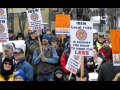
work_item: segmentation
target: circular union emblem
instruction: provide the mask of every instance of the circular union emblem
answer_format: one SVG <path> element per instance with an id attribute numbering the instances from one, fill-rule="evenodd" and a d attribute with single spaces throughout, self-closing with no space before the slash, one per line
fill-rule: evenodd
<path id="1" fill-rule="evenodd" d="M 32 13 L 30 17 L 33 21 L 39 20 L 38 19 L 39 17 L 37 13 Z"/>
<path id="2" fill-rule="evenodd" d="M 0 9 L 0 15 L 3 15 L 4 14 L 4 10 L 2 9 Z"/>
<path id="3" fill-rule="evenodd" d="M 79 60 L 79 57 L 81 56 L 77 55 L 73 55 L 73 57 L 75 60 Z"/>
<path id="4" fill-rule="evenodd" d="M 87 38 L 87 34 L 85 30 L 80 29 L 80 31 L 79 29 L 76 33 L 76 37 L 80 40 L 82 41 L 86 39 Z"/>
<path id="5" fill-rule="evenodd" d="M 0 25 L 0 33 L 3 33 L 5 31 L 5 27 L 1 24 Z"/>

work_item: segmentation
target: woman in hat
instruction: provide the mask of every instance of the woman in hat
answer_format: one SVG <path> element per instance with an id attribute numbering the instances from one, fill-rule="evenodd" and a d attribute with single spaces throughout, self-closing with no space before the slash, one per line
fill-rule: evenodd
<path id="1" fill-rule="evenodd" d="M 18 33 L 18 35 L 16 37 L 17 40 L 24 40 L 24 35 L 22 33 Z"/>
<path id="2" fill-rule="evenodd" d="M 1 66 L 0 80 L 1 81 L 13 81 L 13 76 L 14 74 L 13 69 L 14 71 L 13 60 L 10 58 L 5 58 Z"/>

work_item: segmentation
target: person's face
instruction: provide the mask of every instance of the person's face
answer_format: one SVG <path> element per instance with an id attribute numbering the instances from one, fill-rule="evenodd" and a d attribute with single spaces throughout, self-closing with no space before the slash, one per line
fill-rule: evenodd
<path id="1" fill-rule="evenodd" d="M 81 76 L 80 75 L 76 75 L 76 81 L 81 81 Z M 87 81 L 87 76 L 84 75 L 83 80 L 86 81 Z"/>
<path id="2" fill-rule="evenodd" d="M 50 46 L 53 46 L 57 51 L 57 45 L 58 44 L 54 43 Z"/>
<path id="3" fill-rule="evenodd" d="M 62 39 L 62 34 L 57 34 L 57 36 L 58 40 Z"/>
<path id="4" fill-rule="evenodd" d="M 12 63 L 8 62 L 4 62 L 4 65 L 3 66 L 5 71 L 9 71 L 12 67 Z"/>
<path id="5" fill-rule="evenodd" d="M 94 48 L 93 51 L 93 57 L 98 55 L 98 53 Z"/>
<path id="6" fill-rule="evenodd" d="M 48 31 L 45 33 L 50 36 L 48 37 L 51 37 L 51 33 L 52 32 Z"/>
<path id="7" fill-rule="evenodd" d="M 9 37 L 12 37 L 13 35 L 13 33 L 8 33 Z"/>
<path id="8" fill-rule="evenodd" d="M 93 33 L 93 39 L 97 39 L 98 35 L 97 33 Z"/>
<path id="9" fill-rule="evenodd" d="M 43 39 L 42 43 L 44 44 L 42 45 L 46 45 L 50 42 L 46 39 Z"/>
<path id="10" fill-rule="evenodd" d="M 23 37 L 18 37 L 18 40 L 23 40 Z"/>
<path id="11" fill-rule="evenodd" d="M 107 40 L 104 44 L 105 47 L 108 47 L 109 46 L 109 42 Z"/>
<path id="12" fill-rule="evenodd" d="M 31 38 L 34 39 L 36 38 L 36 32 L 34 32 L 30 34 Z"/>
<path id="13" fill-rule="evenodd" d="M 14 50 L 5 50 L 5 57 L 10 57 L 13 51 Z"/>
<path id="14" fill-rule="evenodd" d="M 103 43 L 103 37 L 99 37 L 99 42 L 102 43 Z"/>
<path id="15" fill-rule="evenodd" d="M 24 56 L 24 54 L 22 54 L 14 53 L 14 59 L 17 61 L 21 60 Z"/>
<path id="16" fill-rule="evenodd" d="M 20 76 L 16 76 L 14 80 L 15 81 L 24 81 L 22 77 Z"/>
<path id="17" fill-rule="evenodd" d="M 58 73 L 56 74 L 57 78 L 60 78 L 58 79 L 62 78 L 62 74 L 61 73 Z"/>

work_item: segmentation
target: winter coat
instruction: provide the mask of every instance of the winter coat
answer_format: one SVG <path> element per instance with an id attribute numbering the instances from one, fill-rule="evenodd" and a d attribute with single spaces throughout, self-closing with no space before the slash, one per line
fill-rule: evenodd
<path id="1" fill-rule="evenodd" d="M 103 49 L 103 47 L 99 49 L 99 54 L 103 54 L 104 57 L 107 63 L 108 62 L 110 58 L 109 54 L 110 56 L 110 52 L 111 48 L 107 51 Z"/>
<path id="2" fill-rule="evenodd" d="M 9 37 L 9 41 L 17 40 L 15 39 L 17 38 L 13 35 L 12 37 Z"/>
<path id="3" fill-rule="evenodd" d="M 34 70 L 32 66 L 27 62 L 26 62 L 24 57 L 16 64 L 14 64 L 15 71 L 19 70 L 23 70 L 25 74 L 25 81 L 33 81 Z"/>
<path id="4" fill-rule="evenodd" d="M 90 57 L 88 61 L 89 62 L 93 63 L 93 64 L 89 66 L 87 65 L 84 67 L 86 68 L 88 72 L 97 72 L 98 73 L 100 69 L 100 67 L 103 63 L 107 62 L 105 60 L 99 57 L 102 61 L 101 64 L 98 64 L 100 65 L 98 69 L 98 65 L 96 65 L 95 64 L 93 58 L 94 57 Z M 97 69 L 96 71 L 94 70 Z"/>
<path id="5" fill-rule="evenodd" d="M 99 73 L 97 81 L 112 81 L 116 75 L 116 74 L 120 72 L 120 66 L 113 66 L 113 61 L 111 58 L 110 60 L 102 65 L 100 70 Z"/>

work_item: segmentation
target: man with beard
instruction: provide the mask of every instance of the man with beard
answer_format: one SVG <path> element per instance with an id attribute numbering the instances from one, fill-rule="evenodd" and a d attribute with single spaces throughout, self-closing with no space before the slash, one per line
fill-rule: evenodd
<path id="1" fill-rule="evenodd" d="M 97 40 L 96 42 L 96 46 L 98 49 L 98 50 L 103 47 L 103 41 L 104 35 L 103 34 L 99 34 L 98 42 Z"/>
<path id="2" fill-rule="evenodd" d="M 37 75 L 38 75 L 36 80 L 39 81 L 48 81 L 53 78 L 53 73 L 55 68 L 55 64 L 58 63 L 58 58 L 55 48 L 49 45 L 50 39 L 51 38 L 47 35 L 44 35 L 42 39 L 42 49 L 43 53 L 41 53 L 40 48 L 41 47 L 36 48 L 34 52 L 33 57 L 32 63 L 35 65 L 37 65 Z"/>

